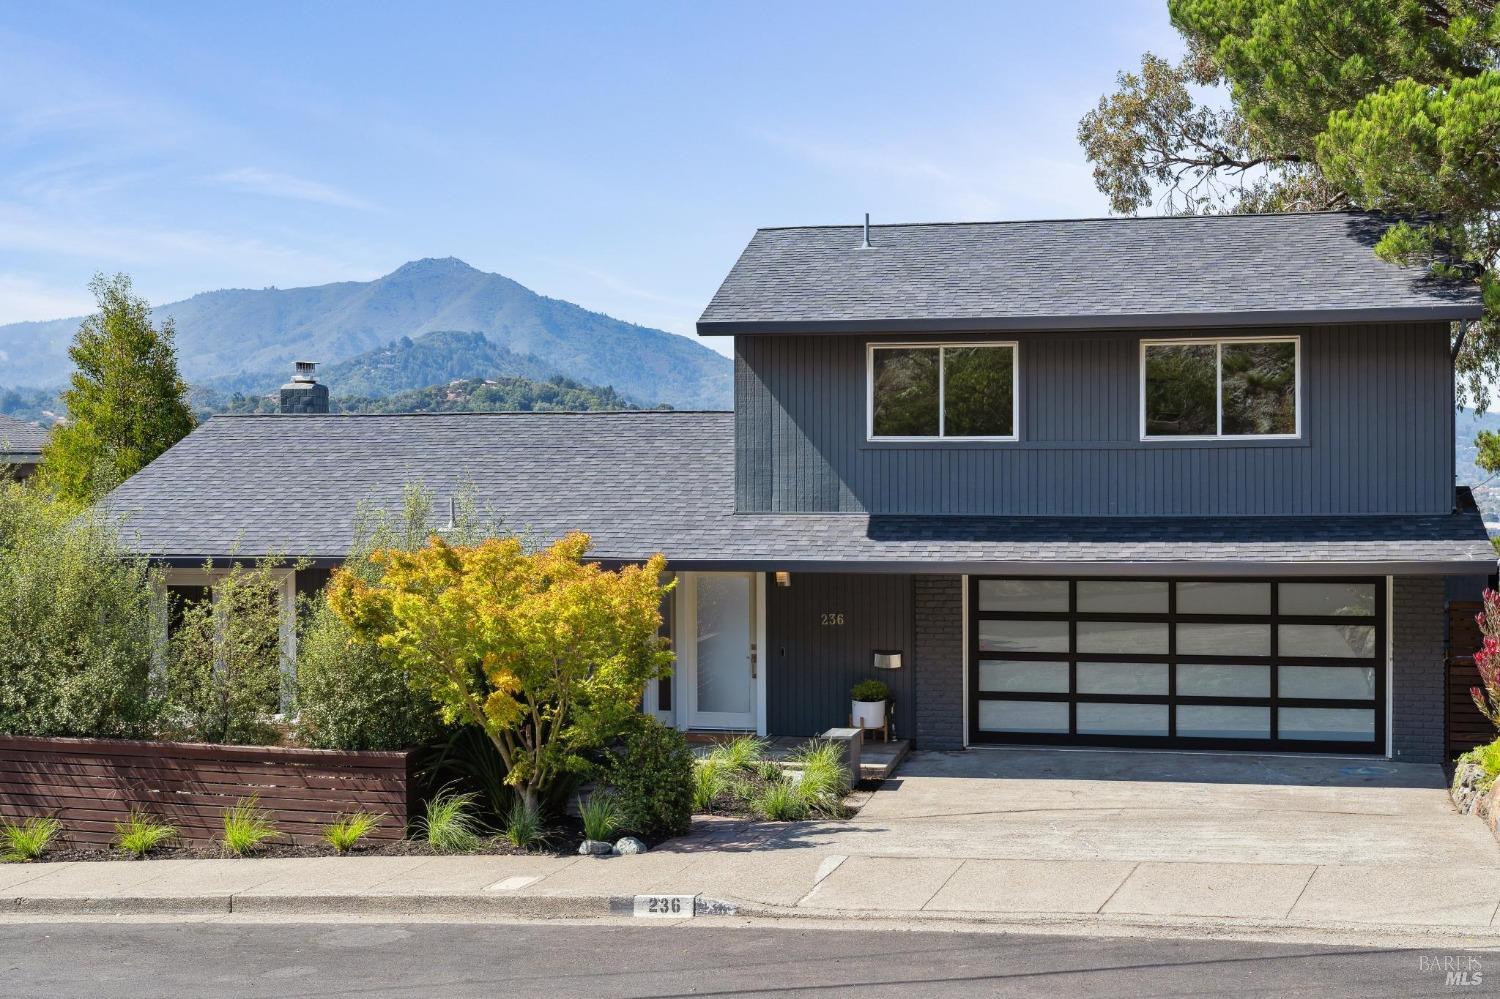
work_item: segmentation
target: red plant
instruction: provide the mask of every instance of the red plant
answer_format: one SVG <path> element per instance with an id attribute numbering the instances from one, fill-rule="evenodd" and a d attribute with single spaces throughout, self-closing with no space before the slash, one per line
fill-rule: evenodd
<path id="1" fill-rule="evenodd" d="M 1500 730 L 1500 593 L 1486 589 L 1483 595 L 1484 611 L 1475 617 L 1484 637 L 1482 647 L 1474 653 L 1474 661 L 1482 686 L 1471 687 L 1470 693 L 1477 709 Z"/>

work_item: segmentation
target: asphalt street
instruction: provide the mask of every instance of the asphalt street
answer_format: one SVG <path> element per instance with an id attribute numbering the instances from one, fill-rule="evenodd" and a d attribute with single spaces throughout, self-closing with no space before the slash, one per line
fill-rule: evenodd
<path id="1" fill-rule="evenodd" d="M 882 997 L 1047 995 L 1394 996 L 1485 994 L 1500 989 L 1500 954 L 1439 949 L 1403 950 L 1248 942 L 760 927 L 737 927 L 459 923 L 278 923 L 214 922 L 67 922 L 0 925 L 0 995 L 34 997 L 470 996 L 629 997 L 802 995 Z"/>

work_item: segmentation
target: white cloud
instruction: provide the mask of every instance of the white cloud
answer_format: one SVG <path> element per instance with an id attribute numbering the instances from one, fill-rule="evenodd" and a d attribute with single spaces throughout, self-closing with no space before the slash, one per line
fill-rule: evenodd
<path id="1" fill-rule="evenodd" d="M 219 184 L 251 193 L 273 197 L 368 211 L 374 208 L 369 202 L 322 182 L 248 166 L 228 171 L 213 178 Z"/>

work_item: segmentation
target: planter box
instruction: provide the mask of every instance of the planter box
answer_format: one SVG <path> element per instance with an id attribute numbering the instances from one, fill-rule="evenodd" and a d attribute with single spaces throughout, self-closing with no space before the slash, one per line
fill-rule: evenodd
<path id="1" fill-rule="evenodd" d="M 109 844 L 115 836 L 114 826 L 134 805 L 175 826 L 184 841 L 202 843 L 216 840 L 222 831 L 222 812 L 238 800 L 256 794 L 281 831 L 295 843 L 320 843 L 320 831 L 341 812 L 368 811 L 386 815 L 369 839 L 389 842 L 403 837 L 411 805 L 411 754 L 406 752 L 356 752 L 126 740 L 14 737 L 0 736 L 0 818 L 16 819 L 34 815 L 53 815 L 62 822 L 61 841 L 74 846 Z"/>

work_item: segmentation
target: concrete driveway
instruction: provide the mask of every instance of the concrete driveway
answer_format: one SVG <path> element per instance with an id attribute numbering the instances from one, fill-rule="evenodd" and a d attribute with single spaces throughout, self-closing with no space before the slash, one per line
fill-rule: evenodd
<path id="1" fill-rule="evenodd" d="M 807 847 L 846 855 L 1190 863 L 1467 866 L 1500 864 L 1500 849 L 1481 821 L 1457 814 L 1449 801 L 1441 768 L 1376 759 L 1168 752 L 983 748 L 960 753 L 916 752 L 852 821 L 790 828 L 781 847 Z"/>

